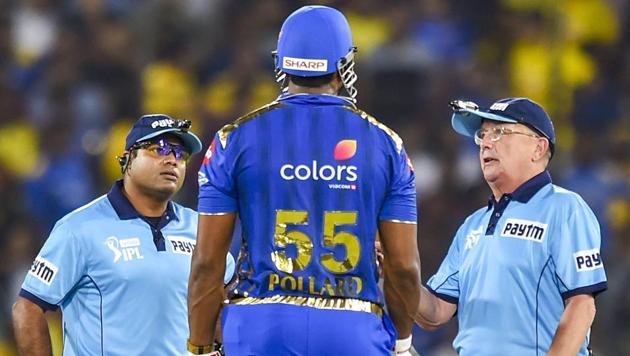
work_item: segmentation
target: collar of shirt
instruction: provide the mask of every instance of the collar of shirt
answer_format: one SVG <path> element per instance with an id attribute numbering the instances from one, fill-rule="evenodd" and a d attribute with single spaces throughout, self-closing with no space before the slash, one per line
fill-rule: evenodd
<path id="1" fill-rule="evenodd" d="M 120 219 L 125 220 L 139 218 L 145 220 L 145 217 L 139 214 L 123 193 L 122 190 L 123 184 L 123 180 L 121 179 L 115 182 L 108 193 L 107 197 Z M 179 220 L 179 219 L 174 210 L 173 203 L 169 200 L 166 211 L 162 218 L 158 227 L 160 229 L 172 220 Z"/>
<path id="2" fill-rule="evenodd" d="M 548 184 L 552 183 L 552 179 L 548 170 L 544 170 L 544 171 L 533 177 L 527 181 L 517 188 L 514 192 L 503 195 L 499 202 L 506 200 L 515 200 L 523 203 L 527 203 L 540 189 Z M 490 196 L 488 203 L 488 210 L 492 208 L 495 204 L 499 203 L 495 201 L 493 196 Z"/>
<path id="3" fill-rule="evenodd" d="M 319 106 L 335 105 L 338 106 L 350 106 L 354 108 L 356 107 L 349 99 L 342 96 L 339 96 L 327 94 L 317 94 L 295 93 L 282 93 L 277 99 L 278 102 L 293 104 L 303 105 L 305 104 Z"/>

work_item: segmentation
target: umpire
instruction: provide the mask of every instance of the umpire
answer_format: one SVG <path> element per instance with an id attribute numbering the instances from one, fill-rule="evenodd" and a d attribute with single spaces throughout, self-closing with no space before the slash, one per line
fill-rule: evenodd
<path id="1" fill-rule="evenodd" d="M 489 108 L 479 108 L 475 103 L 459 101 L 451 103 L 455 111 L 451 122 L 456 132 L 473 138 L 479 147 L 479 157 L 483 175 L 492 192 L 488 204 L 470 215 L 460 227 L 445 258 L 438 271 L 428 282 L 427 288 L 423 288 L 416 320 L 423 328 L 432 329 L 445 323 L 457 313 L 459 331 L 452 345 L 460 355 L 586 355 L 589 341 L 589 330 L 595 316 L 594 296 L 608 287 L 600 251 L 600 229 L 594 214 L 579 195 L 553 184 L 547 166 L 553 154 L 556 139 L 552 122 L 541 106 L 527 98 L 509 98 L 497 101 Z"/>
<path id="2" fill-rule="evenodd" d="M 64 355 L 180 355 L 187 352 L 182 342 L 188 335 L 187 314 L 187 287 L 192 251 L 196 244 L 197 213 L 169 200 L 183 185 L 188 157 L 202 149 L 200 139 L 190 131 L 191 121 L 173 119 L 165 115 L 145 115 L 136 122 L 127 136 L 124 154 L 118 158 L 124 177 L 113 185 L 109 193 L 70 213 L 58 221 L 27 274 L 13 309 L 14 329 L 20 355 L 51 355 L 51 345 L 44 312 L 62 307 L 64 328 Z M 234 261 L 228 254 L 226 282 L 232 274 Z"/>

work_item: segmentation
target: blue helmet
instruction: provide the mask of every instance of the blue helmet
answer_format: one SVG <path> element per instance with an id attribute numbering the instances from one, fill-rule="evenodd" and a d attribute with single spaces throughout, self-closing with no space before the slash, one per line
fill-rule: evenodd
<path id="1" fill-rule="evenodd" d="M 354 54 L 356 50 L 352 43 L 352 36 L 349 24 L 343 14 L 334 8 L 323 6 L 305 6 L 293 12 L 284 22 L 279 35 L 277 49 L 274 53 L 277 79 L 281 84 L 282 89 L 286 92 L 286 74 L 305 77 L 321 76 L 338 72 L 347 93 L 353 100 L 356 95 L 356 90 L 353 86 L 357 79 L 354 69 Z"/>

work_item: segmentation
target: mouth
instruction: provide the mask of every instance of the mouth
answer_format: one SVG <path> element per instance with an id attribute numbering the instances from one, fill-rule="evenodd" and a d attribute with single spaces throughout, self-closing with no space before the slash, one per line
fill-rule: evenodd
<path id="1" fill-rule="evenodd" d="M 490 157 L 486 157 L 482 159 L 484 160 L 483 161 L 484 165 L 488 164 L 492 164 L 493 163 L 498 162 L 498 159 L 497 159 Z"/>
<path id="2" fill-rule="evenodd" d="M 160 176 L 170 181 L 177 182 L 178 180 L 178 175 L 174 172 L 169 171 L 165 171 L 160 173 Z"/>

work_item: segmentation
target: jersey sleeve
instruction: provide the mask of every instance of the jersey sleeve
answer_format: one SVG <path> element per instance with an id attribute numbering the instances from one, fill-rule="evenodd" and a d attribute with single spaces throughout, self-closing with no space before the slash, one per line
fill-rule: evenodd
<path id="1" fill-rule="evenodd" d="M 379 220 L 394 221 L 413 223 L 417 222 L 417 208 L 415 182 L 415 175 L 410 161 L 404 148 L 398 153 L 394 153 L 392 161 L 392 180 L 379 214 Z"/>
<path id="2" fill-rule="evenodd" d="M 57 223 L 29 270 L 22 285 L 20 296 L 24 297 L 39 305 L 45 310 L 54 310 L 85 274 L 87 269 L 85 258 L 86 253 L 81 243 L 70 229 L 67 223 Z"/>
<path id="3" fill-rule="evenodd" d="M 454 304 L 458 303 L 460 293 L 459 282 L 460 254 L 460 250 L 459 237 L 462 230 L 461 226 L 450 247 L 446 256 L 442 262 L 436 274 L 431 277 L 427 283 L 427 287 L 433 294 L 446 301 Z"/>
<path id="4" fill-rule="evenodd" d="M 236 212 L 238 209 L 238 197 L 233 173 L 235 152 L 231 149 L 233 145 L 226 144 L 225 148 L 221 142 L 218 132 L 206 153 L 198 174 L 199 193 L 198 194 L 198 212 L 201 214 L 212 214 Z M 225 139 L 228 140 L 234 139 L 232 134 Z"/>
<path id="5" fill-rule="evenodd" d="M 568 207 L 568 218 L 563 217 L 559 218 L 559 230 L 550 237 L 550 252 L 555 268 L 560 293 L 564 299 L 580 294 L 596 294 L 607 289 L 607 281 L 602 258 L 600 254 L 600 245 L 601 241 L 599 224 L 595 216 L 583 199 L 579 198 Z"/>

